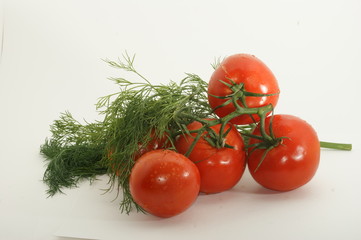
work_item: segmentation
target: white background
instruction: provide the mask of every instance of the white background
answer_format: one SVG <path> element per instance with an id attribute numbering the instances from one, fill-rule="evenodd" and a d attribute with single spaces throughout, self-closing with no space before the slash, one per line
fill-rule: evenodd
<path id="1" fill-rule="evenodd" d="M 129 1 L 120 0 L 106 1 L 74 0 L 8 0 L 0 4 L 0 178 L 0 239 L 54 239 L 59 240 L 75 238 L 106 239 L 280 239 L 361 239 L 360 89 L 361 73 L 361 0 L 245 1 L 241 0 Z M 275 112 L 297 115 L 312 124 L 317 131 L 321 140 L 354 143 L 352 152 L 322 150 L 321 163 L 317 174 L 309 184 L 297 190 L 285 193 L 277 193 L 263 189 L 255 183 L 247 172 L 234 189 L 224 193 L 200 197 L 189 210 L 178 216 L 168 219 L 161 219 L 148 215 L 133 213 L 128 217 L 118 210 L 119 198 L 114 201 L 115 193 L 102 194 L 108 180 L 105 176 L 91 186 L 86 181 L 76 189 L 66 190 L 64 195 L 47 198 L 42 180 L 45 164 L 39 153 L 39 147 L 49 135 L 49 124 L 67 109 L 77 118 L 92 121 L 99 118 L 94 106 L 98 97 L 117 91 L 116 86 L 106 78 L 122 76 L 120 72 L 106 65 L 102 59 L 116 60 L 126 51 L 137 54 L 136 68 L 155 83 L 166 83 L 171 80 L 177 81 L 184 77 L 185 72 L 195 73 L 208 80 L 212 72 L 211 64 L 215 58 L 243 52 L 254 54 L 270 67 L 278 79 L 281 90 L 280 100 Z"/>

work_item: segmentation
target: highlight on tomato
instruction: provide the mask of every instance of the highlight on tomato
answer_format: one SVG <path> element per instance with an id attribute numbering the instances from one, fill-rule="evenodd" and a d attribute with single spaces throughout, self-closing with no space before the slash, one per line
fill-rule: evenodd
<path id="1" fill-rule="evenodd" d="M 232 188 L 238 183 L 244 172 L 246 166 L 244 144 L 242 137 L 237 130 L 232 124 L 228 123 L 222 132 L 224 134 L 228 132 L 224 138 L 222 146 L 214 146 L 211 142 L 212 140 L 209 132 L 204 132 L 201 137 L 195 145 L 188 158 L 195 163 L 199 170 L 201 179 L 200 191 L 207 194 L 222 192 Z M 175 144 L 176 148 L 179 153 L 186 154 L 191 146 L 197 133 L 193 132 L 193 133 L 181 135 L 177 138 Z M 194 121 L 187 126 L 188 132 L 199 130 L 203 125 L 199 121 Z M 221 124 L 218 124 L 209 128 L 219 136 L 221 132 Z"/>
<path id="2" fill-rule="evenodd" d="M 135 202 L 147 212 L 159 217 L 171 217 L 182 213 L 192 205 L 198 196 L 200 187 L 200 174 L 195 164 L 183 155 L 170 150 L 163 150 L 159 149 L 148 152 L 141 156 L 136 162 L 131 172 L 129 183 L 131 194 Z"/>
<path id="3" fill-rule="evenodd" d="M 245 54 L 236 54 L 225 58 L 215 70 L 210 79 L 208 87 L 208 100 L 211 107 L 218 116 L 222 118 L 236 110 L 234 103 L 235 101 L 240 107 L 255 108 L 265 106 L 271 104 L 274 108 L 277 104 L 280 90 L 276 78 L 269 68 L 259 59 L 253 55 Z M 229 122 L 239 125 L 254 123 L 259 121 L 259 116 L 256 114 L 244 114 L 233 119 Z"/>
<path id="4" fill-rule="evenodd" d="M 248 168 L 253 178 L 261 185 L 268 189 L 280 191 L 289 191 L 300 187 L 309 182 L 315 174 L 318 168 L 320 157 L 320 143 L 316 131 L 305 121 L 297 117 L 290 115 L 275 115 L 272 117 L 267 117 L 265 121 L 265 131 L 269 134 L 274 135 L 275 143 L 267 148 L 250 148 L 248 152 Z M 253 138 L 250 141 L 250 145 L 260 144 L 261 140 Z M 261 136 L 260 125 L 253 132 L 254 135 Z M 272 134 L 270 132 L 270 125 L 272 125 Z"/>

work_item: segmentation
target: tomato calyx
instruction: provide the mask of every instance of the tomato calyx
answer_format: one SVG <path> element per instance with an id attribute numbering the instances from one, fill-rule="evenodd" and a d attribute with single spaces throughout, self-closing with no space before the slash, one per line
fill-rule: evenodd
<path id="1" fill-rule="evenodd" d="M 258 163 L 258 164 L 254 171 L 255 172 L 257 171 L 263 162 L 269 152 L 273 149 L 277 147 L 282 144 L 283 139 L 288 137 L 281 137 L 272 139 L 272 141 L 266 140 L 264 140 L 261 136 L 262 141 L 261 142 L 246 146 L 246 148 L 250 148 L 251 149 L 247 157 L 248 157 L 256 150 L 260 149 L 264 149 L 266 151 L 264 151 L 260 160 Z M 257 135 L 251 136 L 259 139 Z"/>
<path id="2" fill-rule="evenodd" d="M 213 147 L 218 149 L 225 148 L 232 148 L 234 147 L 226 143 L 226 137 L 231 130 L 230 126 L 226 131 L 225 128 L 228 123 L 229 122 L 223 122 L 222 119 L 202 119 L 198 121 L 202 124 L 202 127 L 198 129 L 194 130 L 189 130 L 185 128 L 185 132 L 190 136 L 192 136 L 193 140 L 193 141 L 186 153 L 184 154 L 187 158 L 190 155 L 198 141 L 202 138 L 203 139 L 207 142 Z M 214 129 L 210 128 L 216 125 L 217 125 L 219 124 L 221 125 L 219 133 L 217 133 Z M 196 133 L 195 137 L 191 134 L 193 134 Z"/>
<path id="3" fill-rule="evenodd" d="M 287 138 L 286 136 L 276 137 L 273 130 L 273 119 L 274 115 L 270 116 L 270 121 L 268 129 L 269 135 L 266 130 L 265 123 L 266 113 L 261 111 L 259 113 L 260 118 L 259 127 L 260 131 L 260 135 L 256 135 L 251 133 L 243 133 L 241 134 L 249 138 L 254 138 L 260 141 L 253 144 L 249 144 L 245 146 L 248 150 L 249 149 L 247 158 L 255 151 L 259 149 L 263 149 L 264 151 L 260 160 L 257 166 L 254 171 L 255 172 L 257 171 L 270 151 L 275 148 L 281 145 L 284 139 Z"/>
<path id="4" fill-rule="evenodd" d="M 197 142 L 202 138 L 208 142 L 212 146 L 218 149 L 226 147 L 227 148 L 233 148 L 233 146 L 226 144 L 225 138 L 229 132 L 230 128 L 225 131 L 225 127 L 231 122 L 231 120 L 242 115 L 257 115 L 260 120 L 261 130 L 262 136 L 254 136 L 248 131 L 240 130 L 242 127 L 239 128 L 239 132 L 246 138 L 253 137 L 261 139 L 263 143 L 258 147 L 274 146 L 278 145 L 281 140 L 274 137 L 272 129 L 270 129 L 270 135 L 266 133 L 264 127 L 264 123 L 265 119 L 270 112 L 273 112 L 273 107 L 271 104 L 255 108 L 251 108 L 242 106 L 238 103 L 240 96 L 247 96 L 254 93 L 245 92 L 244 89 L 243 84 L 234 84 L 232 89 L 237 89 L 234 94 L 229 95 L 230 101 L 235 106 L 235 110 L 224 117 L 211 119 L 199 119 L 193 116 L 187 115 L 181 113 L 179 117 L 185 117 L 189 119 L 193 119 L 201 123 L 202 127 L 198 129 L 190 131 L 185 127 L 183 129 L 185 133 L 190 135 L 193 134 L 193 142 L 184 156 L 189 156 L 193 150 Z M 219 133 L 216 133 L 211 127 L 219 124 L 221 125 Z M 245 125 L 243 127 L 247 127 L 252 126 L 257 124 L 255 123 L 251 124 Z"/>
<path id="5" fill-rule="evenodd" d="M 251 114 L 256 114 L 258 109 L 262 109 L 262 107 L 254 108 L 249 108 L 248 103 L 247 105 L 246 98 L 249 97 L 261 97 L 259 98 L 266 97 L 275 96 L 280 94 L 280 92 L 265 94 L 267 93 L 262 93 L 250 92 L 245 89 L 245 84 L 241 82 L 242 83 L 236 83 L 233 79 L 229 78 L 226 78 L 230 83 L 224 81 L 220 79 L 218 81 L 225 85 L 226 86 L 231 90 L 231 93 L 227 95 L 223 96 L 219 96 L 211 94 L 208 95 L 212 96 L 212 97 L 220 99 L 225 100 L 223 103 L 213 108 L 214 113 L 217 109 L 222 108 L 232 103 L 236 110 L 238 115 L 244 114 L 248 114 L 252 118 L 253 122 L 257 122 L 256 121 L 252 116 Z M 255 111 L 253 110 L 248 110 L 251 109 L 256 109 Z M 234 118 L 233 115 L 232 118 Z"/>

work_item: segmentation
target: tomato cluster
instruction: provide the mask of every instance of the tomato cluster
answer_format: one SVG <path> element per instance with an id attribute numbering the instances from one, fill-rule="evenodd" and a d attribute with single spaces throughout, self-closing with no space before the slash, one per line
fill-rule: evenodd
<path id="1" fill-rule="evenodd" d="M 223 192 L 235 186 L 241 178 L 247 165 L 253 178 L 261 185 L 267 188 L 278 191 L 288 191 L 299 187 L 307 183 L 314 175 L 318 167 L 320 156 L 320 144 L 316 133 L 312 127 L 306 122 L 297 117 L 289 115 L 270 115 L 277 103 L 280 93 L 276 78 L 268 67 L 255 56 L 246 54 L 237 54 L 224 59 L 216 69 L 210 79 L 208 87 L 208 99 L 211 107 L 219 118 L 215 119 L 203 119 L 190 123 L 187 127 L 187 132 L 177 136 L 174 142 L 175 150 L 163 150 L 153 147 L 143 149 L 142 153 L 147 152 L 137 159 L 130 176 L 130 190 L 134 201 L 151 214 L 162 217 L 169 217 L 179 214 L 191 206 L 200 192 L 207 194 Z M 244 134 L 239 130 L 238 126 L 250 126 L 252 132 Z"/>

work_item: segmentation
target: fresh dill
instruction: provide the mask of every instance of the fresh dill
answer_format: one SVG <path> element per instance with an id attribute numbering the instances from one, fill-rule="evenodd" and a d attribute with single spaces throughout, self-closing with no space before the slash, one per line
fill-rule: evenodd
<path id="1" fill-rule="evenodd" d="M 218 57 L 219 58 L 215 58 L 213 63 L 211 63 L 211 67 L 215 70 L 216 69 L 220 66 L 222 62 L 225 58 L 224 56 L 224 58 Z"/>
<path id="2" fill-rule="evenodd" d="M 47 167 L 43 179 L 45 183 L 49 186 L 47 193 L 51 196 L 59 192 L 62 192 L 62 188 L 67 188 L 76 187 L 79 181 L 86 179 L 93 180 L 97 176 L 107 172 L 106 167 L 102 165 L 100 161 L 102 157 L 102 149 L 105 144 L 104 139 L 101 138 L 100 133 L 103 131 L 101 123 L 88 123 L 84 125 L 75 120 L 69 112 L 62 113 L 59 120 L 55 120 L 50 129 L 53 138 L 46 139 L 45 143 L 41 146 L 40 151 L 45 157 L 47 161 Z"/>
<path id="3" fill-rule="evenodd" d="M 134 208 L 139 211 L 143 210 L 133 201 L 129 188 L 129 176 L 134 163 L 134 158 L 139 148 L 148 144 L 154 138 L 158 138 L 162 136 L 168 136 L 168 148 L 174 146 L 174 136 L 180 134 L 185 131 L 185 126 L 195 119 L 200 119 L 213 116 L 212 110 L 209 108 L 206 92 L 208 84 L 195 74 L 187 74 L 179 83 L 171 82 L 166 85 L 154 85 L 134 68 L 134 56 L 130 56 L 126 53 L 121 60 L 117 62 L 105 60 L 110 66 L 133 73 L 136 80 L 127 80 L 123 78 L 110 78 L 119 88 L 118 92 L 102 97 L 98 101 L 96 105 L 97 111 L 104 117 L 102 121 L 91 123 L 81 124 L 73 118 L 71 114 L 67 112 L 61 115 L 59 120 L 54 121 L 50 128 L 52 135 L 41 147 L 41 153 L 47 158 L 47 166 L 44 176 L 44 181 L 49 187 L 48 194 L 51 196 L 58 192 L 62 192 L 62 188 L 76 187 L 79 182 L 85 179 L 92 181 L 98 175 L 107 173 L 109 177 L 109 191 L 115 189 L 121 192 L 122 199 L 120 205 L 121 211 L 129 214 Z"/>

